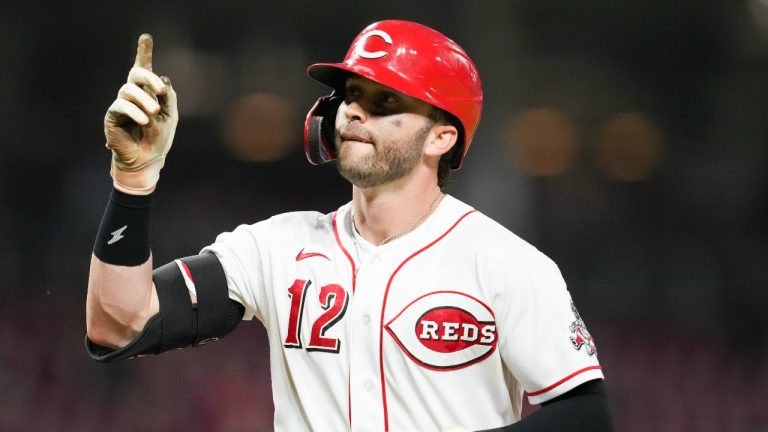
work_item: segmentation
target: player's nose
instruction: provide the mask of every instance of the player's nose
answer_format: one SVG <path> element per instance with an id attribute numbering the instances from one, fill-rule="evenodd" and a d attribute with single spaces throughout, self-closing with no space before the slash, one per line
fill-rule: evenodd
<path id="1" fill-rule="evenodd" d="M 368 118 L 369 114 L 359 99 L 348 102 L 342 103 L 341 107 L 343 119 L 348 123 L 355 121 L 361 122 L 365 122 Z"/>

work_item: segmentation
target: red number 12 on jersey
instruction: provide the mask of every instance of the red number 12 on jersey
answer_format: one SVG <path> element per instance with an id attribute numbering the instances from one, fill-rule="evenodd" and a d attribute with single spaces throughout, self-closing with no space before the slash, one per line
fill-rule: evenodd
<path id="1" fill-rule="evenodd" d="M 321 287 L 319 292 L 318 301 L 324 311 L 312 324 L 309 343 L 306 348 L 307 351 L 321 351 L 338 353 L 340 348 L 340 341 L 336 338 L 326 337 L 325 333 L 342 318 L 346 311 L 348 302 L 347 292 L 338 284 L 329 284 Z M 298 279 L 288 289 L 288 294 L 291 300 L 287 333 L 284 343 L 285 348 L 303 348 L 300 335 L 307 293 L 312 282 Z"/>

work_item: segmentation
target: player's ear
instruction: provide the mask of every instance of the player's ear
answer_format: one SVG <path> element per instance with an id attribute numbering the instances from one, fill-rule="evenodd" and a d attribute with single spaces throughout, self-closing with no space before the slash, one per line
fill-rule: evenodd
<path id="1" fill-rule="evenodd" d="M 433 125 L 426 142 L 424 146 L 424 154 L 430 156 L 441 156 L 451 150 L 457 141 L 458 137 L 458 131 L 455 126 L 448 124 L 437 124 Z"/>

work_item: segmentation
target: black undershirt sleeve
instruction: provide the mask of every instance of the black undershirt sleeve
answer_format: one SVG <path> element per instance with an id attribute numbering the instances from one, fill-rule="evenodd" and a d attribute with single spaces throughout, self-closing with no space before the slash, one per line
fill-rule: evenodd
<path id="1" fill-rule="evenodd" d="M 542 408 L 518 422 L 505 427 L 484 431 L 488 432 L 516 432 L 549 431 L 600 432 L 613 432 L 613 422 L 602 378 L 582 384 L 556 398 L 542 404 Z"/>

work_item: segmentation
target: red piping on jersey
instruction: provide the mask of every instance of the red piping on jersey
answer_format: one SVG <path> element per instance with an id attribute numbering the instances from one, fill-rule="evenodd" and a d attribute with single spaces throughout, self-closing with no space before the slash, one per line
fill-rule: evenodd
<path id="1" fill-rule="evenodd" d="M 352 289 L 353 295 L 355 291 L 356 279 L 356 268 L 355 263 L 349 252 L 346 249 L 341 242 L 336 221 L 337 212 L 334 212 L 332 216 L 332 226 L 335 239 L 338 245 L 344 254 L 347 258 L 351 266 L 352 272 Z M 348 417 L 350 428 L 352 423 L 351 396 L 351 376 L 348 376 Z"/>
<path id="2" fill-rule="evenodd" d="M 597 365 L 596 366 L 592 366 L 581 369 L 569 375 L 549 386 L 537 391 L 528 393 L 529 396 L 536 396 L 547 392 L 557 387 L 567 381 L 582 373 L 592 370 L 597 370 L 601 369 L 601 366 Z"/>
<path id="3" fill-rule="evenodd" d="M 472 209 L 463 215 L 444 233 L 436 239 L 422 248 L 418 250 L 404 260 L 395 270 L 390 277 L 385 290 L 382 305 L 380 323 L 380 339 L 379 347 L 381 387 L 384 416 L 384 430 L 389 432 L 388 421 L 388 412 L 386 394 L 386 389 L 384 372 L 383 347 L 384 321 L 388 294 L 393 281 L 396 275 L 405 264 L 413 258 L 434 245 L 445 237 L 466 217 L 477 210 Z"/>
<path id="4" fill-rule="evenodd" d="M 351 255 L 343 245 L 340 239 L 336 219 L 337 214 L 338 213 L 334 212 L 332 218 L 332 225 L 335 239 L 338 245 L 344 254 L 347 258 L 351 266 L 352 270 L 352 289 L 353 295 L 355 291 L 356 279 L 356 266 L 354 261 Z"/>

